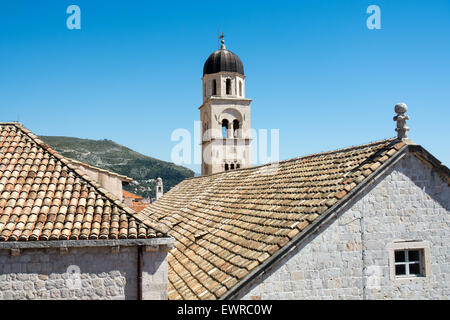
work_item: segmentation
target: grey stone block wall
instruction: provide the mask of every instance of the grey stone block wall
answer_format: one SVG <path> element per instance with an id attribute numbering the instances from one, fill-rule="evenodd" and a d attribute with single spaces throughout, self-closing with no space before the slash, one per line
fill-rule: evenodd
<path id="1" fill-rule="evenodd" d="M 142 299 L 147 300 L 168 300 L 168 271 L 167 252 L 163 251 L 159 251 L 157 252 L 143 252 L 142 292 Z"/>
<path id="2" fill-rule="evenodd" d="M 307 242 L 291 251 L 286 258 L 276 264 L 264 275 L 242 292 L 241 298 L 246 299 L 442 299 L 450 299 L 450 190 L 446 182 L 427 164 L 410 153 L 401 160 L 347 207 L 343 213 L 322 228 Z M 389 245 L 400 240 L 411 241 L 424 241 L 430 245 L 430 274 L 424 278 L 397 279 L 390 277 Z"/>
<path id="3" fill-rule="evenodd" d="M 21 249 L 21 254 L 17 256 L 12 256 L 9 250 L 0 250 L 0 299 L 76 299 L 137 299 L 137 247 L 121 247 L 118 253 L 113 253 L 110 247 L 82 247 L 80 248 L 68 248 L 68 252 L 62 255 L 58 249 Z M 152 299 L 167 299 L 167 252 L 160 251 L 156 252 L 143 252 L 143 298 Z"/>

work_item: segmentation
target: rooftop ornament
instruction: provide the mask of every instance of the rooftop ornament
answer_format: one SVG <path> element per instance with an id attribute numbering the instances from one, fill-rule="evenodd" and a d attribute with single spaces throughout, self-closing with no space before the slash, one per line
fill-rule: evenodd
<path id="1" fill-rule="evenodd" d="M 409 120 L 409 116 L 404 114 L 407 112 L 407 105 L 404 103 L 397 103 L 395 106 L 395 112 L 398 114 L 392 119 L 397 122 L 397 126 L 395 130 L 397 133 L 397 138 L 400 139 L 408 139 L 408 132 L 410 128 L 406 126 L 406 120 Z"/>
<path id="2" fill-rule="evenodd" d="M 226 49 L 225 44 L 224 36 L 223 31 L 222 33 L 219 37 L 221 40 L 220 39 L 221 45 L 220 49 Z"/>

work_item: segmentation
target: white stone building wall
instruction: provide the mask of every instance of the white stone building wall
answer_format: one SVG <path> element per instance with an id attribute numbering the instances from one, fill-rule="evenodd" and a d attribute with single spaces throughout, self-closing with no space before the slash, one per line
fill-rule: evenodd
<path id="1" fill-rule="evenodd" d="M 137 246 L 121 247 L 118 253 L 114 253 L 110 247 L 79 247 L 69 248 L 63 255 L 58 248 L 36 249 L 21 249 L 20 255 L 12 255 L 10 250 L 0 250 L 0 300 L 35 299 L 69 299 L 73 300 L 108 299 L 137 299 Z M 167 299 L 168 270 L 167 272 L 167 251 L 147 252 L 143 251 L 142 276 L 143 276 L 142 295 L 143 299 Z"/>
<path id="2" fill-rule="evenodd" d="M 281 261 L 276 263 L 269 271 L 241 293 L 241 298 L 250 299 L 450 299 L 450 190 L 446 182 L 427 164 L 413 155 L 407 155 L 350 204 L 345 211 L 322 228 L 301 246 L 295 248 Z M 398 241 L 424 241 L 429 247 L 429 268 L 427 277 L 403 279 L 392 279 L 389 258 L 389 246 Z"/>
<path id="3" fill-rule="evenodd" d="M 117 176 L 118 175 L 111 174 L 105 171 L 106 170 L 101 170 L 81 164 L 72 161 L 72 165 L 78 167 L 76 168 L 80 170 L 86 174 L 92 179 L 98 182 L 100 185 L 122 201 L 123 199 L 123 183 L 122 179 Z"/>

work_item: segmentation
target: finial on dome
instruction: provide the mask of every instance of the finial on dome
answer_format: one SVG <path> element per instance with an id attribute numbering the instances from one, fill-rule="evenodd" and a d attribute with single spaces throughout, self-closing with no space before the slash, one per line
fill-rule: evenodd
<path id="1" fill-rule="evenodd" d="M 397 122 L 397 126 L 395 130 L 397 133 L 397 138 L 400 139 L 408 139 L 408 132 L 410 129 L 406 125 L 406 120 L 409 120 L 409 116 L 404 114 L 407 112 L 407 105 L 404 103 L 397 103 L 395 106 L 395 112 L 398 114 L 392 119 Z"/>
<path id="2" fill-rule="evenodd" d="M 222 34 L 218 37 L 221 39 L 220 43 L 221 41 L 221 45 L 220 49 L 226 49 L 224 37 L 224 33 L 222 31 Z"/>

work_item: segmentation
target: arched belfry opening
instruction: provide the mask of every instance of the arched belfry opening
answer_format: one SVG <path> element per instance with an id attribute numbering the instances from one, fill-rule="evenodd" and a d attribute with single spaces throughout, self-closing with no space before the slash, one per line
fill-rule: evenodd
<path id="1" fill-rule="evenodd" d="M 223 119 L 222 122 L 222 138 L 226 139 L 228 135 L 228 131 L 229 123 L 227 119 Z"/>
<path id="2" fill-rule="evenodd" d="M 233 137 L 236 138 L 240 138 L 240 129 L 239 122 L 238 120 L 234 120 L 233 123 Z"/>
<path id="3" fill-rule="evenodd" d="M 245 98 L 245 78 L 243 64 L 237 55 L 226 49 L 223 38 L 220 49 L 213 52 L 204 63 L 202 83 L 207 87 L 203 96 L 203 103 L 200 107 L 201 119 L 207 123 L 208 134 L 202 140 L 202 175 L 210 174 L 247 167 L 251 165 L 250 136 L 251 123 L 250 110 L 251 99 Z"/>

